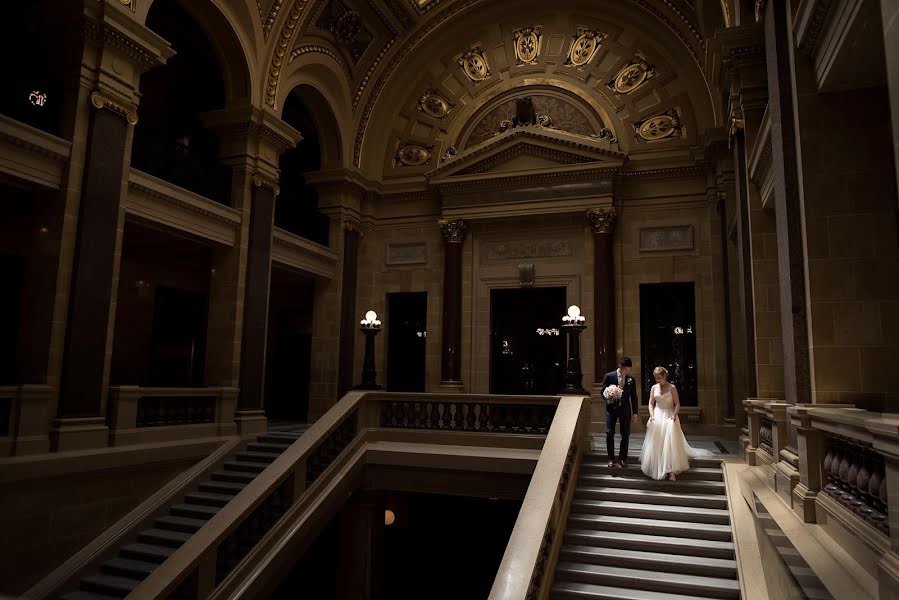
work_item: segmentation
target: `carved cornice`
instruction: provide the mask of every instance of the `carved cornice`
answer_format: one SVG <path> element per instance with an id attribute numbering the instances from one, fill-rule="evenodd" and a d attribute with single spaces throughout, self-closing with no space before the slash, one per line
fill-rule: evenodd
<path id="1" fill-rule="evenodd" d="M 171 184 L 132 169 L 129 179 L 129 189 L 140 193 L 149 197 L 161 200 L 169 204 L 186 210 L 212 220 L 232 226 L 238 225 L 241 219 L 238 213 L 233 209 L 221 205 L 199 195 L 176 188 L 179 193 L 185 196 L 185 199 L 174 193 L 166 193 L 163 188 L 167 186 L 176 187 Z M 160 182 L 160 187 L 150 187 L 156 181 Z M 196 197 L 191 202 L 187 197 Z M 140 180 L 146 178 L 147 184 Z M 208 204 L 209 208 L 204 207 Z"/>
<path id="2" fill-rule="evenodd" d="M 454 181 L 451 177 L 431 184 L 444 193 L 450 193 L 501 190 L 531 186 L 550 186 L 562 183 L 611 181 L 619 171 L 619 167 L 602 167 L 600 162 L 593 166 L 588 166 L 582 169 L 564 170 L 555 170 L 548 172 L 503 176 L 481 179 L 469 179 L 461 181 Z"/>
<path id="3" fill-rule="evenodd" d="M 594 235 L 605 234 L 614 234 L 618 216 L 617 212 L 614 208 L 610 209 L 595 208 L 593 209 L 588 209 L 585 214 L 587 221 L 591 228 Z"/>
<path id="4" fill-rule="evenodd" d="M 117 29 L 100 22 L 88 16 L 84 16 L 82 20 L 82 35 L 86 43 L 112 49 L 133 61 L 139 72 L 143 73 L 151 68 L 165 63 L 175 52 L 167 44 L 158 55 L 144 45 Z"/>
<path id="5" fill-rule="evenodd" d="M 817 46 L 821 32 L 823 31 L 833 0 L 810 0 L 808 3 L 808 8 L 803 16 L 799 35 L 797 35 L 798 48 L 800 52 L 807 56 L 811 57 Z"/>
<path id="6" fill-rule="evenodd" d="M 91 102 L 94 107 L 99 110 L 106 108 L 124 117 L 130 125 L 136 125 L 138 121 L 137 111 L 132 108 L 128 107 L 121 103 L 98 91 L 94 91 L 91 95 Z"/>
<path id="7" fill-rule="evenodd" d="M 460 244 L 464 243 L 465 236 L 467 232 L 467 226 L 462 219 L 454 220 L 440 219 L 438 222 L 444 242 L 448 244 Z"/>
<path id="8" fill-rule="evenodd" d="M 287 19 L 280 33 L 270 64 L 267 81 L 265 103 L 274 109 L 276 101 L 278 88 L 282 69 L 285 65 L 289 47 L 300 19 L 309 0 L 295 0 Z"/>
<path id="9" fill-rule="evenodd" d="M 279 183 L 277 179 L 265 173 L 258 172 L 253 175 L 253 184 L 255 187 L 259 187 L 271 190 L 275 196 L 279 195 L 280 191 Z"/>
<path id="10" fill-rule="evenodd" d="M 31 154 L 50 159 L 56 162 L 64 163 L 69 159 L 71 148 L 71 143 L 47 133 L 0 114 L 0 141 L 6 142 Z"/>
<path id="11" fill-rule="evenodd" d="M 617 178 L 628 179 L 636 179 L 684 177 L 706 176 L 709 166 L 705 164 L 697 164 L 695 165 L 652 169 L 630 170 L 619 170 L 616 174 Z"/>

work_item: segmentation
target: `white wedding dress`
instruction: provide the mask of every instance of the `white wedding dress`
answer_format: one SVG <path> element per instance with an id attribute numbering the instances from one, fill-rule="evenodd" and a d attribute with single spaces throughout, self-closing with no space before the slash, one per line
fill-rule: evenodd
<path id="1" fill-rule="evenodd" d="M 690 447 L 683 434 L 679 421 L 671 418 L 674 414 L 674 402 L 670 387 L 667 392 L 655 397 L 654 419 L 648 422 L 640 456 L 641 469 L 645 475 L 656 480 L 663 479 L 670 473 L 678 474 L 688 470 L 690 466 L 689 462 L 691 458 L 710 457 L 714 454 L 707 450 Z"/>

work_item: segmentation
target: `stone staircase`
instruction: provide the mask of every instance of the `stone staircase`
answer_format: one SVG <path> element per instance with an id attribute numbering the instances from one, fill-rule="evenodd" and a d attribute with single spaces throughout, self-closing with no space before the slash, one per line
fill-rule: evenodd
<path id="1" fill-rule="evenodd" d="M 82 578 L 79 583 L 79 589 L 61 596 L 62 600 L 105 600 L 125 597 L 158 566 L 172 554 L 306 431 L 308 425 L 295 425 L 274 428 L 247 445 L 247 449 L 232 454 L 221 468 L 200 483 L 196 491 L 187 494 L 182 503 L 171 506 L 167 515 L 156 518 L 153 526 L 138 533 L 134 541 L 121 547 L 117 556 L 101 564 L 97 572 Z"/>
<path id="2" fill-rule="evenodd" d="M 691 470 L 679 476 L 676 482 L 650 480 L 643 475 L 635 459 L 627 469 L 608 469 L 606 454 L 589 453 L 584 457 L 551 592 L 552 600 L 649 600 L 699 598 L 740 599 L 740 591 L 722 470 L 718 459 L 693 460 Z"/>

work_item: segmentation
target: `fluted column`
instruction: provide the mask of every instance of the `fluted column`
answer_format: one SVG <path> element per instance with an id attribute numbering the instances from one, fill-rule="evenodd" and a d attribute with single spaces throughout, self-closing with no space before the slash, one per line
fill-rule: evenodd
<path id="1" fill-rule="evenodd" d="M 441 347 L 441 387 L 451 388 L 455 391 L 462 392 L 461 371 L 461 333 L 462 289 L 462 252 L 467 227 L 463 220 L 439 220 L 441 232 L 445 244 L 444 249 L 445 258 L 444 271 L 443 319 Z"/>
<path id="2" fill-rule="evenodd" d="M 617 219 L 617 213 L 614 208 L 599 208 L 587 210 L 586 217 L 594 236 L 594 358 L 595 362 L 594 377 L 598 383 L 604 374 L 616 368 L 615 292 L 613 250 L 614 235 Z"/>

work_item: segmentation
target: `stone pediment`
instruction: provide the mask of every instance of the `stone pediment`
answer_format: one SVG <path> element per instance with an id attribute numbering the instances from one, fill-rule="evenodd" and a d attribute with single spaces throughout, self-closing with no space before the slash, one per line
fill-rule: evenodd
<path id="1" fill-rule="evenodd" d="M 624 163 L 626 155 L 614 148 L 614 144 L 608 140 L 577 135 L 540 126 L 520 126 L 499 134 L 451 158 L 435 169 L 426 174 L 432 185 L 467 180 L 489 179 L 554 172 L 561 174 L 570 170 L 582 171 L 593 168 L 601 170 L 616 169 Z"/>

